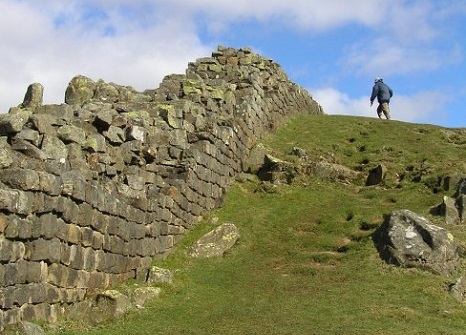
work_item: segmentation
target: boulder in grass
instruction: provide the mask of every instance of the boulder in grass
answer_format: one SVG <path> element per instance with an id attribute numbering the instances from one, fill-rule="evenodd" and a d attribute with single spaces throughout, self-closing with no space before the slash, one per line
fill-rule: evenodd
<path id="1" fill-rule="evenodd" d="M 453 235 L 443 228 L 434 225 L 427 219 L 409 210 L 404 209 L 395 211 L 386 217 L 385 221 L 374 234 L 373 239 L 381 257 L 383 259 L 389 263 L 400 266 L 418 268 L 428 270 L 438 274 L 448 276 L 452 274 L 459 268 L 461 260 L 461 248 L 455 243 Z"/>
<path id="2" fill-rule="evenodd" d="M 219 257 L 224 255 L 224 253 L 232 248 L 240 236 L 239 231 L 235 225 L 231 223 L 224 223 L 215 229 L 211 231 L 202 237 L 193 245 L 189 248 L 188 252 L 191 257 L 202 258 Z"/>

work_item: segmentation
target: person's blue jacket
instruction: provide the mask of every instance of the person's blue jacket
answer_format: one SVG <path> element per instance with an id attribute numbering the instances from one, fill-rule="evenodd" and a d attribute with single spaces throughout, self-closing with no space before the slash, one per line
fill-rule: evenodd
<path id="1" fill-rule="evenodd" d="M 375 83 L 373 87 L 371 96 L 370 100 L 372 103 L 377 96 L 378 103 L 389 102 L 390 102 L 391 97 L 393 96 L 393 92 L 391 88 L 387 85 L 381 81 Z"/>

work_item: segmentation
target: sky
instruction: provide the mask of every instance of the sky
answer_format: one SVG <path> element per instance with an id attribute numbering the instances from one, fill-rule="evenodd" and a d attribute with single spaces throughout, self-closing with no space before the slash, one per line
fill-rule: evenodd
<path id="1" fill-rule="evenodd" d="M 22 102 L 28 85 L 37 82 L 44 86 L 44 104 L 59 104 L 64 102 L 64 93 L 69 82 L 76 75 L 132 87 L 139 91 L 157 88 L 165 75 L 184 74 L 188 63 L 209 55 L 220 46 L 239 48 L 247 47 L 281 65 L 291 81 L 305 88 L 323 108 L 325 113 L 377 117 L 375 103 L 371 108 L 369 99 L 375 77 L 382 77 L 395 93 L 390 104 L 393 120 L 455 128 L 466 128 L 466 0 L 273 0 L 261 1 L 239 0 L 0 0 L 0 114 Z"/>

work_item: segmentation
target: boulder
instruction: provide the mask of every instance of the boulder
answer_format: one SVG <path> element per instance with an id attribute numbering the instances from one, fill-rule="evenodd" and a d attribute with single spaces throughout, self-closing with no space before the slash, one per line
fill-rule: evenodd
<path id="1" fill-rule="evenodd" d="M 205 258 L 223 256 L 224 253 L 232 248 L 240 236 L 237 228 L 234 224 L 230 223 L 224 223 L 215 229 L 211 231 L 199 239 L 195 244 L 190 247 L 188 252 L 191 257 L 200 258 Z"/>
<path id="2" fill-rule="evenodd" d="M 449 284 L 448 289 L 448 291 L 451 297 L 452 297 L 456 300 L 463 303 L 466 299 L 466 278 L 463 276 L 459 277 L 454 283 Z"/>
<path id="3" fill-rule="evenodd" d="M 9 326 L 4 329 L 1 333 L 5 335 L 45 335 L 45 331 L 38 325 L 29 322 L 25 322 L 23 321 L 13 325 Z"/>
<path id="4" fill-rule="evenodd" d="M 376 246 L 382 259 L 391 264 L 407 267 L 411 267 L 429 270 L 435 273 L 448 276 L 452 274 L 460 265 L 460 249 L 454 240 L 454 236 L 445 229 L 434 225 L 428 220 L 409 210 L 404 209 L 395 211 L 386 217 L 384 222 L 374 234 L 373 239 Z"/>
<path id="5" fill-rule="evenodd" d="M 170 270 L 162 268 L 156 266 L 152 266 L 149 270 L 148 272 L 147 279 L 147 283 L 172 283 L 173 281 L 173 274 Z"/>
<path id="6" fill-rule="evenodd" d="M 317 177 L 328 180 L 333 181 L 340 181 L 349 182 L 355 180 L 358 176 L 358 172 L 354 171 L 349 168 L 339 164 L 322 161 L 310 165 L 314 168 L 310 171 Z"/>
<path id="7" fill-rule="evenodd" d="M 30 85 L 29 85 L 22 104 L 21 107 L 24 108 L 34 108 L 42 105 L 43 101 L 43 94 L 44 90 L 43 86 L 39 83 L 34 83 Z"/>
<path id="8" fill-rule="evenodd" d="M 85 102 L 93 98 L 96 84 L 93 80 L 87 77 L 80 75 L 73 77 L 70 82 L 65 92 L 65 103 L 71 105 L 81 105 Z"/>
<path id="9" fill-rule="evenodd" d="M 262 167 L 258 170 L 257 175 L 260 180 L 264 181 L 268 181 L 272 183 L 285 183 L 290 184 L 293 180 L 298 174 L 298 173 L 293 163 L 281 160 L 269 154 L 264 155 L 264 159 Z"/>

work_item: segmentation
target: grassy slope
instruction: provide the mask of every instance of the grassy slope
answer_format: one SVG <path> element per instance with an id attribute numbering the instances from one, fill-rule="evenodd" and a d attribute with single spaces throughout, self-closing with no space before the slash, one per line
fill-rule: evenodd
<path id="1" fill-rule="evenodd" d="M 441 218 L 429 216 L 429 208 L 441 202 L 444 191 L 433 192 L 429 185 L 445 172 L 466 172 L 464 161 L 466 135 L 463 130 L 358 117 L 340 116 L 298 116 L 264 141 L 265 146 L 273 148 L 275 156 L 285 159 L 292 159 L 288 154 L 294 146 L 302 147 L 314 159 L 321 157 L 361 171 L 361 180 L 355 184 L 334 183 L 313 178 L 292 186 L 279 186 L 276 194 L 256 192 L 257 182 L 238 183 L 231 188 L 225 207 L 211 214 L 222 222 L 231 221 L 240 228 L 241 238 L 236 247 L 222 259 L 195 260 L 185 258 L 183 249 L 213 227 L 207 221 L 199 224 L 185 239 L 171 257 L 158 265 L 178 270 L 173 287 L 165 287 L 164 295 L 141 310 L 118 321 L 85 331 L 55 330 L 55 334 L 321 334 L 465 334 L 466 307 L 452 299 L 445 291 L 447 284 L 457 278 L 446 279 L 436 275 L 415 270 L 398 268 L 385 264 L 379 258 L 369 235 L 382 221 L 383 215 L 400 208 L 410 209 L 440 225 L 444 225 Z M 386 164 L 389 171 L 385 185 L 374 187 L 363 187 L 366 172 L 380 163 Z M 448 227 L 457 239 L 466 242 L 466 234 L 458 227 Z"/>

